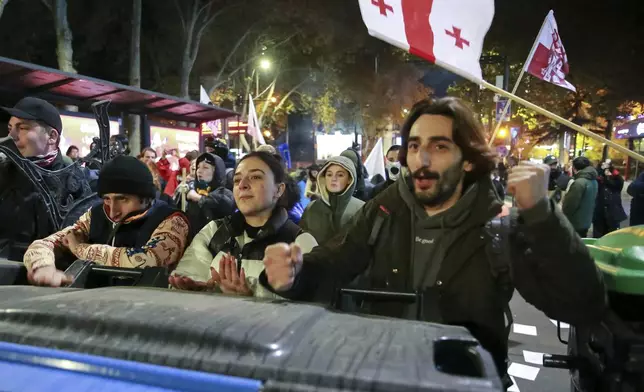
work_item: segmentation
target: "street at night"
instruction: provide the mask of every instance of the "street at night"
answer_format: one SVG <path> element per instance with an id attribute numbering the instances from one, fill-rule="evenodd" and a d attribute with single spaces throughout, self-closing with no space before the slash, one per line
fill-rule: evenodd
<path id="1" fill-rule="evenodd" d="M 177 391 L 472 392 L 644 392 L 644 116 L 644 8 L 640 1 L 445 0 L 0 0 L 0 381 L 1 392 Z"/>

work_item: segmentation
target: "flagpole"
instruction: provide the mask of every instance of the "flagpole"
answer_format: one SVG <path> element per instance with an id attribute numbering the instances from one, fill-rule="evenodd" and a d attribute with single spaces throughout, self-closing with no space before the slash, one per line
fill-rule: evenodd
<path id="1" fill-rule="evenodd" d="M 634 159 L 640 162 L 644 162 L 644 156 L 636 153 L 614 142 L 596 134 L 566 119 L 513 94 L 486 81 L 477 78 L 455 67 L 436 59 L 435 64 L 449 71 L 473 82 L 479 84 L 492 91 L 510 99 L 532 110 L 545 116 L 558 123 L 568 127 L 592 139 L 605 144 L 618 151 L 629 156 Z"/>
<path id="2" fill-rule="evenodd" d="M 529 64 L 538 46 L 539 39 L 548 20 L 548 17 L 546 17 L 541 27 L 529 54 L 526 60 L 523 65 L 520 73 L 511 93 L 513 95 L 515 95 L 525 73 L 525 69 L 527 64 Z M 506 116 L 508 112 L 510 105 L 509 99 L 504 107 L 501 116 L 489 141 L 489 147 L 493 144 L 500 128 L 503 120 Z"/>

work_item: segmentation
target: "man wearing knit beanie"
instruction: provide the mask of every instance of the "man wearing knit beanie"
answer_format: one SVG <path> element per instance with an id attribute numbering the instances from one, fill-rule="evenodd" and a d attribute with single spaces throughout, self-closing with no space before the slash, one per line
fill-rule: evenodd
<path id="1" fill-rule="evenodd" d="M 56 287 L 71 283 L 71 279 L 55 267 L 63 261 L 56 258 L 57 251 L 68 251 L 76 258 L 114 267 L 141 268 L 152 266 L 164 266 L 171 267 L 178 262 L 187 245 L 189 230 L 188 220 L 184 214 L 160 200 L 156 200 L 156 190 L 151 173 L 143 163 L 134 157 L 126 156 L 119 156 L 110 161 L 103 167 L 98 180 L 98 194 L 104 201 L 82 215 L 76 223 L 44 239 L 33 242 L 26 252 L 24 259 L 30 281 L 35 284 Z"/>

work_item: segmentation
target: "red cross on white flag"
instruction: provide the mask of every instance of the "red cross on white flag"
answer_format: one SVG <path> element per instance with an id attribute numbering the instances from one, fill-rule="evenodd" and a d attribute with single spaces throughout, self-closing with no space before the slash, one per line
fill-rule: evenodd
<path id="1" fill-rule="evenodd" d="M 538 78 L 576 92 L 576 88 L 570 83 L 566 79 L 569 69 L 568 59 L 559 33 L 558 28 L 553 11 L 550 11 L 545 20 L 528 60 L 525 65 L 525 71 Z"/>
<path id="2" fill-rule="evenodd" d="M 437 64 L 458 70 L 460 74 L 472 80 L 482 80 L 482 74 L 479 62 L 485 36 L 492 22 L 494 14 L 494 0 L 359 0 L 362 17 L 371 35 Z"/>

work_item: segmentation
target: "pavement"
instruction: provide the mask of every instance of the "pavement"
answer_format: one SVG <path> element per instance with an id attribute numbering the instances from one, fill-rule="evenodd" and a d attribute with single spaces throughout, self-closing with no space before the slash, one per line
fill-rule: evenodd
<path id="1" fill-rule="evenodd" d="M 510 304 L 514 319 L 513 330 L 510 335 L 509 344 L 509 356 L 510 362 L 509 373 L 516 384 L 507 391 L 516 392 L 570 392 L 570 380 L 568 370 L 544 368 L 542 364 L 543 354 L 566 354 L 567 347 L 558 340 L 556 321 L 550 319 L 523 299 L 516 291 Z M 568 328 L 567 324 L 562 324 L 562 338 L 567 341 L 568 335 Z"/>

